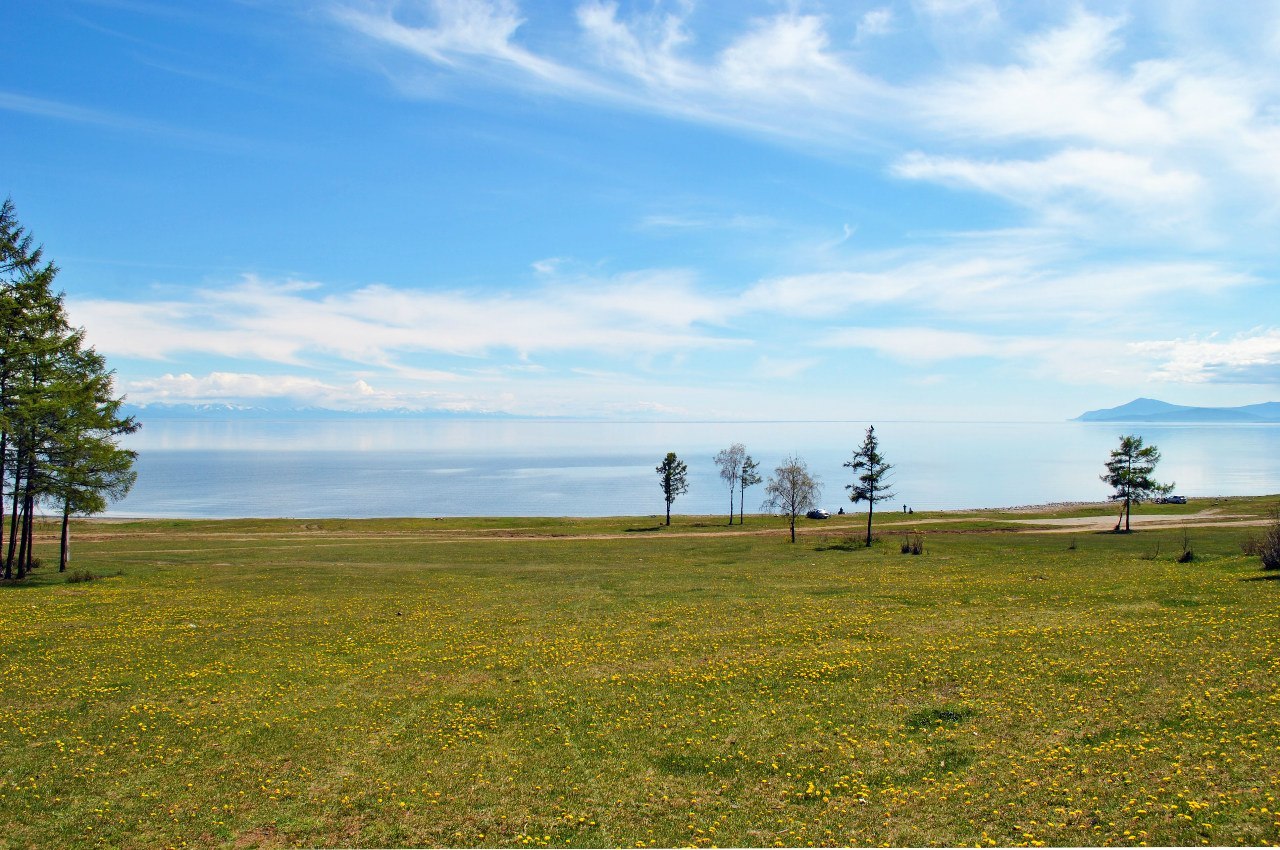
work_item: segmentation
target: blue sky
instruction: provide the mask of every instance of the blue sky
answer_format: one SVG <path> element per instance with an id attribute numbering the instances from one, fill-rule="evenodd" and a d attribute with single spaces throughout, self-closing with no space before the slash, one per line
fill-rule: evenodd
<path id="1" fill-rule="evenodd" d="M 1280 7 L 1269 3 L 1002 3 L 991 0 L 888 2 L 517 2 L 513 0 L 248 0 L 186 4 L 141 0 L 34 0 L 3 5 L 6 50 L 0 60 L 0 189 L 59 266 L 71 314 L 117 371 L 118 387 L 132 401 L 415 408 L 615 417 L 887 419 L 1059 419 L 1145 395 L 1185 404 L 1240 404 L 1280 399 Z"/>

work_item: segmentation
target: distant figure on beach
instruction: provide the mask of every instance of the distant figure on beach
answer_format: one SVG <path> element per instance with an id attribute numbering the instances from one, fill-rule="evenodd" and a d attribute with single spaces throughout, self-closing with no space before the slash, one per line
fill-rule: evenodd
<path id="1" fill-rule="evenodd" d="M 905 503 L 903 506 L 903 512 L 904 514 L 908 513 L 908 507 Z"/>
<path id="2" fill-rule="evenodd" d="M 842 506 L 838 511 L 838 515 L 844 515 L 845 512 Z"/>

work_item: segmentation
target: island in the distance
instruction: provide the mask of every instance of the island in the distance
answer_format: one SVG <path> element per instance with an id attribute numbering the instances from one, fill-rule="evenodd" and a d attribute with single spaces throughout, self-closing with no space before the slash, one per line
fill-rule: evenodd
<path id="1" fill-rule="evenodd" d="M 1218 422 L 1227 423 L 1280 423 L 1280 402 L 1268 402 L 1236 407 L 1201 407 L 1177 405 L 1154 399 L 1139 398 L 1125 404 L 1111 408 L 1088 411 L 1077 417 L 1072 421 L 1097 422 L 1150 422 L 1173 423 L 1185 422 L 1194 423 Z"/>

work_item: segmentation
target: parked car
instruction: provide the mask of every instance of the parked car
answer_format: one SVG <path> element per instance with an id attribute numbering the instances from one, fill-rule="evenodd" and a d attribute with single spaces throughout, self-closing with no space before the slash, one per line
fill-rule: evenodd
<path id="1" fill-rule="evenodd" d="M 1171 504 L 1186 504 L 1187 500 L 1185 496 L 1177 495 L 1173 495 L 1166 498 L 1166 503 Z"/>
<path id="2" fill-rule="evenodd" d="M 823 520 L 828 519 L 830 515 L 826 510 L 820 509 L 814 509 L 807 512 L 806 517 L 810 519 Z"/>

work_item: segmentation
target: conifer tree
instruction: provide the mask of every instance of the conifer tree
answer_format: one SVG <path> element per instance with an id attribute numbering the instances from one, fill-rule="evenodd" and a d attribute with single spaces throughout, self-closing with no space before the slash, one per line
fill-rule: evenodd
<path id="1" fill-rule="evenodd" d="M 856 481 L 845 488 L 850 491 L 849 498 L 855 504 L 865 500 L 868 504 L 868 512 L 865 545 L 870 548 L 872 542 L 872 519 L 875 503 L 893 498 L 895 494 L 886 490 L 889 484 L 888 475 L 893 466 L 887 463 L 879 452 L 879 444 L 874 431 L 874 425 L 867 429 L 863 444 L 843 466 L 852 469 L 857 476 Z"/>
<path id="2" fill-rule="evenodd" d="M 659 476 L 666 506 L 666 526 L 670 525 L 671 506 L 676 498 L 688 491 L 687 474 L 687 466 L 684 462 L 679 460 L 674 452 L 668 452 L 663 461 L 655 470 Z"/>
<path id="3" fill-rule="evenodd" d="M 1112 450 L 1106 465 L 1107 472 L 1099 478 L 1113 488 L 1113 493 L 1107 498 L 1111 501 L 1123 501 L 1124 531 L 1130 531 L 1130 517 L 1132 505 L 1141 503 L 1155 496 L 1166 494 L 1173 490 L 1174 484 L 1160 484 L 1151 477 L 1155 467 L 1162 457 L 1156 445 L 1144 446 L 1143 438 L 1135 435 L 1121 435 L 1118 449 Z"/>
<path id="4" fill-rule="evenodd" d="M 8 540 L 0 521 L 0 534 L 5 578 L 23 578 L 33 565 L 34 513 L 39 503 L 54 503 L 64 511 L 62 566 L 67 552 L 69 516 L 73 513 L 87 513 L 105 509 L 106 499 L 123 496 L 133 481 L 133 453 L 118 448 L 116 438 L 137 429 L 137 422 L 120 415 L 121 400 L 113 396 L 112 377 L 100 355 L 84 344 L 84 331 L 70 327 L 61 295 L 52 288 L 59 269 L 43 259 L 43 251 L 18 222 L 12 202 L 7 199 L 0 208 L 0 509 L 8 497 Z"/>

